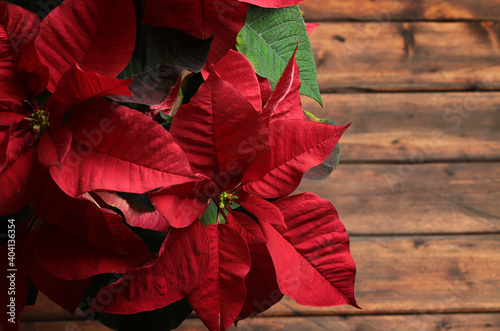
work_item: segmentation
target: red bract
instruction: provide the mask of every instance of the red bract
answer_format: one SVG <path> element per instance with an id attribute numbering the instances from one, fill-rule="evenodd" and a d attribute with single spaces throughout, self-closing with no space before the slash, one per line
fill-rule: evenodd
<path id="1" fill-rule="evenodd" d="M 65 158 L 70 151 L 72 134 L 67 126 L 61 126 L 61 120 L 65 112 L 71 109 L 77 104 L 82 104 L 94 98 L 119 92 L 129 94 L 127 87 L 130 81 L 122 81 L 112 78 L 106 78 L 94 73 L 85 73 L 75 66 L 64 75 L 62 82 L 48 100 L 46 109 L 41 109 L 36 106 L 30 111 L 19 102 L 11 100 L 4 100 L 0 102 L 0 127 L 9 128 L 5 133 L 1 146 L 4 145 L 5 152 L 0 158 L 0 166 L 0 185 L 4 197 L 0 201 L 0 212 L 5 214 L 14 212 L 31 202 L 38 193 L 38 183 L 43 180 L 39 172 L 38 157 L 44 166 L 58 164 Z M 40 133 L 41 135 L 37 142 L 36 138 Z M 66 83 L 69 79 L 72 83 Z"/>
<path id="2" fill-rule="evenodd" d="M 274 204 L 282 211 L 288 229 L 282 232 L 265 223 L 261 224 L 268 248 L 274 263 L 278 278 L 278 283 L 283 293 L 289 296 L 300 304 L 312 306 L 326 306 L 348 304 L 358 307 L 354 298 L 354 289 L 355 267 L 354 262 L 349 252 L 349 240 L 345 228 L 339 220 L 337 212 L 329 202 L 309 193 L 305 193 L 277 200 Z"/>
<path id="3" fill-rule="evenodd" d="M 332 204 L 310 193 L 291 196 L 306 172 L 329 157 L 346 128 L 306 120 L 301 106 L 299 68 L 293 55 L 273 90 L 268 80 L 258 76 L 249 60 L 233 49 L 238 31 L 244 26 L 249 4 L 275 9 L 298 4 L 300 0 L 146 0 L 143 14 L 140 1 L 65 0 L 40 23 L 33 13 L 0 1 L 0 189 L 0 214 L 9 214 L 31 204 L 35 213 L 28 237 L 21 248 L 21 293 L 24 297 L 28 276 L 41 291 L 72 313 L 87 293 L 89 312 L 136 314 L 165 308 L 181 301 L 189 303 L 209 330 L 224 330 L 237 321 L 264 311 L 287 295 L 299 303 L 314 306 L 345 304 L 357 306 L 354 297 L 355 266 L 349 252 L 349 238 Z M 156 55 L 143 59 L 141 54 L 160 43 L 157 27 L 152 41 L 147 29 L 136 35 L 136 12 L 144 15 L 143 23 L 184 30 L 196 37 L 212 41 L 200 86 L 200 76 L 183 74 L 170 92 L 148 75 L 151 70 L 165 76 L 178 59 L 196 55 L 196 46 L 185 51 L 181 43 L 175 47 L 179 54 L 167 59 L 158 47 Z M 168 99 L 145 114 L 102 97 L 131 94 L 128 88 L 132 80 L 114 79 L 126 66 L 137 70 Z M 125 276 L 102 288 L 94 299 L 94 276 L 113 273 Z M 204 42 L 203 57 L 193 62 L 197 69 L 184 65 L 182 69 L 200 70 L 210 45 Z M 46 88 L 52 92 L 45 105 L 38 105 L 34 98 Z M 103 306 L 99 297 L 113 292 L 113 300 Z M 131 60 L 136 39 L 141 42 Z M 172 121 L 158 110 L 175 116 Z M 307 25 L 310 34 L 317 25 Z M 61 289 L 72 297 L 61 295 Z"/>
<path id="4" fill-rule="evenodd" d="M 70 149 L 63 159 L 45 159 L 44 163 L 50 166 L 50 173 L 59 187 L 69 195 L 75 197 L 94 190 L 104 190 L 126 192 L 142 193 L 162 187 L 183 183 L 194 179 L 191 174 L 191 169 L 184 153 L 167 131 L 149 117 L 127 107 L 116 105 L 104 99 L 97 99 L 80 105 L 74 109 L 67 124 L 58 130 L 69 130 L 72 136 Z M 53 140 L 49 147 L 52 151 L 56 150 L 59 141 Z M 48 155 L 56 155 L 47 151 Z"/>
<path id="5" fill-rule="evenodd" d="M 5 99 L 10 99 L 21 100 L 40 93 L 44 90 L 48 80 L 48 69 L 42 65 L 38 56 L 34 49 L 34 42 L 39 33 L 40 20 L 34 13 L 12 4 L 2 1 L 0 1 L 0 98 Z"/>
<path id="6" fill-rule="evenodd" d="M 237 318 L 243 306 L 246 295 L 245 278 L 250 269 L 251 259 L 247 245 L 244 240 L 238 232 L 227 225 L 221 224 L 204 226 L 210 240 L 210 248 L 211 255 L 209 268 L 204 278 L 198 285 L 187 297 L 191 306 L 197 313 L 207 327 L 211 330 L 226 330 Z"/>
<path id="7" fill-rule="evenodd" d="M 237 320 L 239 320 L 256 315 L 266 310 L 282 299 L 283 295 L 279 288 L 273 263 L 268 250 L 261 228 L 257 222 L 249 216 L 240 212 L 234 211 L 228 214 L 227 224 L 238 231 L 244 239 L 248 247 L 251 259 L 251 267 L 245 281 L 247 291 L 245 301 Z"/>
<path id="8" fill-rule="evenodd" d="M 64 309 L 73 314 L 83 299 L 91 282 L 90 278 L 79 280 L 67 280 L 55 277 L 49 272 L 45 268 L 41 262 L 37 250 L 37 240 L 40 229 L 32 229 L 22 248 L 21 253 L 22 266 L 29 278 L 36 288 L 41 290 L 48 297 Z"/>
<path id="9" fill-rule="evenodd" d="M 126 280 L 120 280 L 102 289 L 102 292 L 115 287 L 126 281 L 127 283 L 122 292 L 115 294 L 114 301 L 99 310 L 94 303 L 91 309 L 95 311 L 110 312 L 121 314 L 125 313 L 129 314 L 152 310 L 164 307 L 183 298 L 196 287 L 205 274 L 210 262 L 210 239 L 200 221 L 184 229 L 172 229 L 160 250 L 157 257 L 139 268 L 129 273 Z"/>
<path id="10" fill-rule="evenodd" d="M 115 77 L 125 68 L 131 57 L 135 43 L 135 34 L 136 30 L 134 5 L 132 0 L 111 0 L 107 1 L 93 0 L 66 0 L 59 6 L 49 13 L 40 26 L 41 32 L 36 41 L 36 46 L 44 64 L 50 69 L 50 80 L 47 88 L 53 92 L 59 80 L 66 71 L 74 64 L 80 65 L 83 70 L 95 72 L 104 76 Z"/>
<path id="11" fill-rule="evenodd" d="M 300 84 L 297 65 L 293 56 L 284 74 L 262 110 L 261 85 L 257 79 L 247 78 L 256 76 L 250 64 L 241 54 L 231 51 L 215 67 L 211 75 L 188 104 L 179 109 L 170 130 L 188 157 L 193 169 L 211 178 L 217 189 L 209 197 L 219 206 L 219 219 L 227 212 L 228 224 L 241 234 L 250 250 L 250 261 L 255 264 L 246 278 L 246 283 L 250 285 L 259 283 L 259 272 L 271 265 L 271 257 L 276 261 L 276 244 L 286 247 L 285 240 L 292 249 L 299 242 L 294 242 L 294 238 L 279 239 L 280 233 L 288 233 L 287 226 L 294 221 L 291 217 L 287 220 L 278 204 L 272 204 L 262 198 L 277 198 L 289 195 L 298 185 L 303 174 L 312 167 L 322 162 L 331 152 L 345 128 L 306 121 L 302 112 L 299 93 Z M 289 273 L 277 265 L 279 290 L 271 268 L 265 287 L 258 293 L 232 295 L 231 307 L 222 304 L 219 297 L 207 294 L 210 288 L 221 286 L 214 275 L 201 286 L 199 290 L 189 294 L 188 298 L 204 323 L 212 330 L 229 327 L 224 318 L 215 324 L 214 316 L 236 317 L 234 307 L 241 307 L 240 318 L 256 314 L 269 307 L 281 298 L 281 292 L 290 293 L 301 300 L 317 296 L 312 290 L 281 281 L 284 277 L 280 273 Z M 228 209 L 232 199 L 256 217 L 267 235 L 263 236 L 254 220 Z M 348 244 L 344 237 L 338 243 L 343 250 L 329 252 L 330 258 L 339 260 L 337 254 L 346 255 L 344 266 L 351 271 L 350 256 L 345 254 Z M 327 230 L 339 231 L 337 223 L 333 224 L 325 208 L 321 208 L 316 223 L 326 224 Z M 255 295 L 259 297 L 274 296 L 270 304 L 258 308 L 250 301 Z M 168 205 L 163 205 L 161 198 L 163 192 L 150 193 L 152 201 L 160 211 L 168 209 Z M 201 190 L 197 187 L 184 201 L 194 201 Z M 310 245 L 323 245 L 326 237 L 320 237 Z M 318 304 L 341 304 L 340 299 L 315 303 Z M 321 264 L 317 268 L 330 271 L 331 264 Z M 219 246 L 219 254 L 224 254 L 228 246 Z M 289 249 L 286 258 L 298 258 Z M 243 261 L 247 260 L 247 255 L 241 251 L 239 257 Z M 345 277 L 350 282 L 351 292 L 354 273 L 351 278 Z M 184 219 L 186 226 L 195 220 Z M 307 253 L 299 248 L 298 255 Z M 233 70 L 244 74 L 234 75 Z M 232 250 L 238 245 L 233 242 Z M 271 253 L 264 246 L 265 241 Z M 344 302 L 354 304 L 353 300 Z M 310 256 L 302 256 L 307 260 Z"/>
<path id="12" fill-rule="evenodd" d="M 60 278 L 69 280 L 82 279 L 106 272 L 124 273 L 134 269 L 151 258 L 148 250 L 140 238 L 133 233 L 123 222 L 122 218 L 114 212 L 100 208 L 90 201 L 82 199 L 75 199 L 68 196 L 51 180 L 49 176 L 45 176 L 46 180 L 40 194 L 34 202 L 34 207 L 38 216 L 45 221 L 39 230 L 39 235 L 37 241 L 37 249 L 40 260 L 46 269 L 53 275 Z"/>
<path id="13" fill-rule="evenodd" d="M 0 103 L 0 127 L 6 128 L 3 138 L 0 159 L 0 186 L 2 189 L 2 199 L 0 199 L 0 214 L 9 214 L 15 212 L 32 201 L 37 192 L 40 167 L 37 161 L 37 153 L 33 146 L 36 136 L 31 130 L 29 125 L 25 119 L 28 113 L 22 106 L 20 102 L 9 100 L 2 100 Z"/>

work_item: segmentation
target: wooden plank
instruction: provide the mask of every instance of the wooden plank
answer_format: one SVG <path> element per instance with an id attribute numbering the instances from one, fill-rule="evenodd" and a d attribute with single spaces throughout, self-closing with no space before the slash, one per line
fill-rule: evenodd
<path id="1" fill-rule="evenodd" d="M 25 308 L 21 316 L 22 321 L 52 320 L 62 320 L 73 319 L 77 318 L 57 305 L 53 301 L 46 297 L 43 293 L 39 292 L 37 298 L 36 304 Z"/>
<path id="2" fill-rule="evenodd" d="M 244 331 L 259 330 L 264 331 L 285 330 L 289 331 L 318 330 L 334 330 L 338 331 L 363 330 L 373 330 L 396 331 L 402 330 L 415 331 L 436 330 L 467 331 L 500 330 L 500 313 L 490 314 L 464 314 L 404 315 L 358 316 L 299 317 L 277 318 L 257 318 L 241 321 L 237 328 L 233 326 L 227 330 L 239 330 Z M 91 331 L 104 331 L 110 330 L 97 322 L 28 322 L 22 324 L 21 331 L 66 331 L 70 330 Z M 190 331 L 207 330 L 199 319 L 187 319 L 176 331 Z"/>
<path id="3" fill-rule="evenodd" d="M 500 330 L 500 314 L 473 314 L 467 315 L 449 314 L 438 314 L 436 315 L 416 315 L 376 316 L 339 316 L 317 317 L 267 318 L 255 318 L 240 322 L 237 328 L 232 326 L 229 330 L 236 330 L 247 331 L 258 330 L 262 331 L 267 330 L 285 330 L 289 331 L 322 330 L 349 331 L 354 330 L 378 330 L 389 331 L 412 330 L 416 331 L 431 330 L 451 330 L 456 331 L 460 330 L 465 331 L 482 330 Z M 185 331 L 206 330 L 200 321 L 194 319 L 185 321 L 176 331 Z"/>
<path id="4" fill-rule="evenodd" d="M 402 20 L 406 21 L 421 20 L 500 20 L 500 0 L 479 1 L 473 0 L 421 0 L 417 1 L 409 0 L 356 0 L 346 1 L 324 0 L 308 0 L 300 4 L 300 8 L 304 13 L 304 18 L 309 21 L 359 20 L 360 21 L 387 21 Z"/>
<path id="5" fill-rule="evenodd" d="M 345 314 L 431 313 L 456 312 L 500 312 L 500 235 L 483 235 L 481 236 L 419 236 L 402 238 L 398 237 L 354 237 L 351 241 L 351 252 L 357 265 L 356 296 L 358 303 L 364 310 L 361 310 L 348 306 L 317 308 L 301 306 L 287 297 L 264 314 L 272 316 L 315 314 L 320 315 Z"/>
<path id="6" fill-rule="evenodd" d="M 297 192 L 312 192 L 332 202 L 337 209 L 342 220 L 351 235 L 396 234 L 455 233 L 500 232 L 500 167 L 498 163 L 465 163 L 409 165 L 405 164 L 341 164 L 326 180 L 319 182 L 302 181 Z"/>
<path id="7" fill-rule="evenodd" d="M 397 237 L 353 237 L 351 241 L 351 251 L 357 265 L 356 296 L 359 304 L 364 310 L 359 310 L 348 306 L 317 308 L 300 306 L 288 297 L 263 314 L 269 316 L 373 314 L 467 312 L 500 312 L 500 254 L 500 235 L 477 235 L 475 236 L 418 236 L 401 238 Z M 38 319 L 53 319 L 52 315 L 43 317 L 38 315 Z"/>
<path id="8" fill-rule="evenodd" d="M 312 35 L 311 40 L 316 61 L 320 87 L 323 92 L 342 91 L 355 89 L 383 91 L 440 90 L 467 90 L 500 88 L 500 22 L 481 22 L 421 23 L 399 22 L 383 23 L 373 22 L 371 23 L 325 23 L 319 26 Z"/>
<path id="9" fill-rule="evenodd" d="M 303 97 L 303 107 L 319 117 L 335 120 L 338 125 L 352 124 L 341 139 L 342 150 L 341 155 L 343 161 L 370 161 L 374 160 L 418 162 L 458 160 L 500 160 L 500 92 L 461 92 L 459 93 L 386 93 L 322 94 L 324 109 L 311 98 Z"/>

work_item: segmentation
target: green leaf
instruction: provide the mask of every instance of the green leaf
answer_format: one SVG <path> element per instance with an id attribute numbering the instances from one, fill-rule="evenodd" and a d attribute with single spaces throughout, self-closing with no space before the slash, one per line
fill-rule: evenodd
<path id="1" fill-rule="evenodd" d="M 327 159 L 320 164 L 312 168 L 307 172 L 303 175 L 303 179 L 318 181 L 326 179 L 333 171 L 337 167 L 339 163 L 340 152 L 341 148 L 339 144 L 337 144 L 330 154 Z M 335 121 L 327 119 L 318 118 L 310 112 L 303 110 L 305 115 L 308 120 L 314 122 L 327 124 L 331 125 L 335 125 Z"/>
<path id="2" fill-rule="evenodd" d="M 321 97 L 318 84 L 316 68 L 312 50 L 306 27 L 298 6 L 292 6 L 279 9 L 265 8 L 250 6 L 245 25 L 237 37 L 237 49 L 248 58 L 259 75 L 269 79 L 273 88 L 279 79 L 299 42 L 296 58 L 300 70 L 301 86 L 301 93 L 314 99 L 322 106 Z"/>
<path id="3" fill-rule="evenodd" d="M 113 96 L 114 100 L 154 105 L 159 104 L 166 99 L 170 91 L 175 85 L 180 74 L 186 69 L 197 72 L 202 69 L 206 61 L 211 44 L 212 38 L 204 40 L 193 37 L 188 33 L 177 29 L 151 26 L 147 25 L 140 25 L 137 31 L 136 44 L 134 52 L 128 66 L 116 77 L 120 79 L 135 79 L 129 87 L 134 97 L 118 96 Z"/>
<path id="4" fill-rule="evenodd" d="M 218 207 L 216 205 L 213 201 L 211 201 L 204 213 L 200 218 L 200 219 L 204 225 L 216 224 L 217 222 Z M 222 215 L 221 218 L 222 220 Z"/>

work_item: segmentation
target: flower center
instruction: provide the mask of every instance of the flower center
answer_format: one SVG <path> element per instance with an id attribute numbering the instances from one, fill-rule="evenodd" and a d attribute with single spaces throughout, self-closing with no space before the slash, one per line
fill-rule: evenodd
<path id="1" fill-rule="evenodd" d="M 233 199 L 233 195 L 226 192 L 224 192 L 219 195 L 217 200 L 217 204 L 220 209 L 223 209 L 231 203 Z"/>
<path id="2" fill-rule="evenodd" d="M 33 132 L 38 133 L 43 133 L 49 126 L 49 117 L 46 111 L 44 110 L 37 109 L 31 114 L 30 121 L 30 126 Z"/>

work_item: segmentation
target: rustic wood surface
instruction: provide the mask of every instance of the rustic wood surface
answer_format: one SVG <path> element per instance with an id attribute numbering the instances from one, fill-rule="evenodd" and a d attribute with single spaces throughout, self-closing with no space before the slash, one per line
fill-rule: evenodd
<path id="1" fill-rule="evenodd" d="M 311 39 L 317 62 L 319 80 L 325 108 L 319 107 L 314 101 L 303 98 L 304 107 L 319 117 L 333 119 L 339 124 L 353 123 L 341 140 L 341 164 L 327 180 L 320 182 L 303 182 L 296 192 L 313 192 L 334 203 L 351 237 L 351 251 L 357 265 L 356 297 L 363 310 L 346 307 L 316 308 L 300 306 L 287 297 L 260 317 L 239 323 L 238 330 L 453 330 L 500 330 L 500 20 L 500 0 L 354 0 L 350 1 L 308 0 L 300 4 L 306 20 L 323 22 L 313 34 Z M 22 330 L 63 330 L 109 330 L 93 321 L 85 321 L 65 312 L 40 293 L 36 306 L 26 308 L 22 316 Z M 193 314 L 178 330 L 205 330 L 202 324 Z"/>
<path id="2" fill-rule="evenodd" d="M 384 23 L 372 22 L 354 23 L 350 22 L 338 23 L 323 23 L 313 33 L 311 39 L 316 60 L 321 90 L 325 92 L 338 91 L 417 91 L 495 89 L 500 89 L 500 49 L 499 44 L 500 22 L 448 22 L 444 23 L 430 22 L 394 22 Z"/>
<path id="3" fill-rule="evenodd" d="M 316 21 L 320 22 L 345 20 L 362 21 L 428 21 L 471 20 L 500 20 L 500 0 L 421 0 L 417 1 L 411 0 L 354 0 L 348 1 L 326 0 L 307 0 L 300 5 L 306 19 L 310 21 Z"/>
<path id="4" fill-rule="evenodd" d="M 435 163 L 411 165 L 405 162 L 400 164 L 341 164 L 328 179 L 320 182 L 303 182 L 297 192 L 312 192 L 332 202 L 337 209 L 342 220 L 351 235 L 376 235 L 387 234 L 392 235 L 481 233 L 486 232 L 500 232 L 500 166 L 496 163 Z"/>
<path id="5" fill-rule="evenodd" d="M 404 330 L 412 331 L 431 330 L 472 331 L 495 330 L 500 329 L 500 314 L 496 313 L 488 314 L 422 314 L 367 316 L 339 316 L 268 318 L 256 318 L 238 323 L 238 328 L 232 326 L 229 330 L 235 330 L 254 331 L 259 330 L 266 331 L 285 330 L 289 331 L 322 330 L 350 331 L 355 330 L 375 330 L 374 325 L 385 331 L 398 331 L 402 330 L 401 326 L 405 326 Z M 85 321 L 83 322 L 64 321 L 60 322 L 24 322 L 20 331 L 46 331 L 71 329 L 83 331 L 104 331 L 108 329 L 96 322 Z M 201 321 L 194 319 L 188 319 L 176 330 L 183 331 L 203 330 Z"/>
<path id="6" fill-rule="evenodd" d="M 318 117 L 332 119 L 339 125 L 352 124 L 341 138 L 342 154 L 342 161 L 395 161 L 399 163 L 403 159 L 409 163 L 437 161 L 492 160 L 500 160 L 500 92 L 462 92 L 458 93 L 395 93 L 323 94 L 322 98 L 325 105 L 324 109 L 312 99 L 303 98 L 303 107 Z"/>

